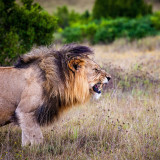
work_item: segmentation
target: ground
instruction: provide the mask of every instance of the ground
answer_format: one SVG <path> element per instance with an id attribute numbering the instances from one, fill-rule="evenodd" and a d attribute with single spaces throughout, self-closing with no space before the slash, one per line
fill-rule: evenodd
<path id="1" fill-rule="evenodd" d="M 46 159 L 71 160 L 75 159 L 80 160 L 89 159 L 87 160 L 96 159 L 94 160 L 105 159 L 111 160 L 115 159 L 119 160 L 127 159 L 131 160 L 140 159 L 144 160 L 149 159 L 157 160 L 160 159 L 160 106 L 159 108 L 160 100 L 160 47 L 159 42 L 160 37 L 150 37 L 138 41 L 130 42 L 124 39 L 119 40 L 109 45 L 99 45 L 91 46 L 95 53 L 95 60 L 105 69 L 112 74 L 112 82 L 105 90 L 102 97 L 97 101 L 92 100 L 88 103 L 82 106 L 74 107 L 70 110 L 62 115 L 60 119 L 54 123 L 51 127 L 43 129 L 44 137 L 44 145 L 38 146 L 21 148 L 21 132 L 20 128 L 13 125 L 13 124 L 0 128 L 0 159 L 8 160 L 20 159 L 37 160 Z"/>

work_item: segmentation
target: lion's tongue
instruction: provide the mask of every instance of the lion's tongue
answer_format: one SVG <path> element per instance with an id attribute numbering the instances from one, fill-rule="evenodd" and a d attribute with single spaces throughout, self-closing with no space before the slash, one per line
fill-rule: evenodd
<path id="1" fill-rule="evenodd" d="M 93 91 L 100 94 L 102 92 L 98 89 L 98 85 L 97 84 L 93 86 Z"/>

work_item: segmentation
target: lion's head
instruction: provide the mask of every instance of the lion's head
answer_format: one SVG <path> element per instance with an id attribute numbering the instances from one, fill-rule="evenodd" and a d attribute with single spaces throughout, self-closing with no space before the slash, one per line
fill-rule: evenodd
<path id="1" fill-rule="evenodd" d="M 94 98 L 98 99 L 100 97 L 101 93 L 101 92 L 103 85 L 108 84 L 108 83 L 111 78 L 112 77 L 95 62 L 91 59 L 87 59 L 86 62 L 86 66 L 85 66 L 86 68 L 88 80 L 90 92 L 93 96 Z"/>
<path id="2" fill-rule="evenodd" d="M 92 59 L 89 57 L 94 54 L 91 49 L 85 46 L 70 44 L 72 45 L 67 45 L 58 51 L 56 51 L 50 48 L 44 48 L 36 49 L 32 50 L 29 54 L 23 55 L 20 59 L 19 63 L 15 66 L 18 67 L 29 66 L 35 69 L 39 68 L 39 76 L 42 80 L 43 92 L 43 96 L 42 105 L 35 111 L 38 122 L 42 124 L 50 122 L 58 115 L 60 111 L 64 110 L 64 109 L 76 104 L 80 104 L 85 102 L 93 95 L 96 99 L 101 95 L 101 91 L 103 84 L 108 83 L 111 77 Z"/>

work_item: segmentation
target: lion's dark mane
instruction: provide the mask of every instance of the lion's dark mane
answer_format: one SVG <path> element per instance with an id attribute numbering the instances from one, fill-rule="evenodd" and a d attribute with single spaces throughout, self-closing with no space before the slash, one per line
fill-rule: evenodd
<path id="1" fill-rule="evenodd" d="M 43 89 L 44 89 L 43 94 L 44 96 L 42 105 L 38 107 L 35 111 L 34 116 L 35 114 L 35 118 L 40 125 L 47 125 L 51 123 L 54 119 L 58 117 L 60 110 L 62 110 L 67 107 L 71 105 L 68 101 L 64 98 L 66 93 L 64 92 L 67 88 L 68 89 L 65 84 L 70 78 L 70 73 L 67 64 L 71 59 L 79 57 L 80 58 L 84 58 L 88 56 L 89 55 L 93 54 L 92 50 L 88 47 L 80 45 L 72 44 L 68 45 L 66 45 L 61 49 L 57 51 L 55 49 L 51 48 L 43 47 L 36 49 L 34 49 L 29 53 L 21 56 L 18 61 L 15 65 L 15 68 L 24 69 L 30 67 L 38 67 L 41 73 L 44 77 Z M 77 99 L 73 97 L 72 103 L 77 103 Z"/>
<path id="2" fill-rule="evenodd" d="M 25 68 L 29 66 L 29 64 L 33 64 L 34 62 L 39 60 L 45 57 L 50 56 L 55 56 L 57 59 L 62 60 L 62 58 L 64 62 L 64 60 L 68 60 L 75 57 L 84 57 L 93 54 L 92 50 L 89 47 L 75 44 L 69 44 L 71 45 L 66 45 L 62 47 L 59 51 L 56 51 L 54 48 L 50 47 L 47 48 L 47 47 L 34 48 L 32 51 L 27 54 L 25 54 L 19 57 L 17 63 L 13 66 L 16 68 Z"/>

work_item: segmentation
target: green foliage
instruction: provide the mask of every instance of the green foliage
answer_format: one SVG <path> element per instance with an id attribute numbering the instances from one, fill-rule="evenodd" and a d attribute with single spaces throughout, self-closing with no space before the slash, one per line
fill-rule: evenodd
<path id="1" fill-rule="evenodd" d="M 90 14 L 88 10 L 87 10 L 82 14 L 82 18 L 85 19 L 89 19 L 91 15 Z"/>
<path id="2" fill-rule="evenodd" d="M 75 10 L 69 11 L 67 7 L 68 6 L 61 6 L 63 7 L 58 7 L 55 13 L 53 13 L 58 19 L 58 26 L 64 29 L 66 27 L 70 26 L 70 25 L 75 23 L 76 22 L 82 22 L 80 23 L 84 22 L 83 23 L 87 21 L 88 21 L 89 17 L 90 19 L 90 14 L 88 10 L 87 9 L 84 13 L 80 14 L 74 11 Z"/>
<path id="3" fill-rule="evenodd" d="M 137 39 L 152 35 L 155 35 L 157 31 L 155 29 L 152 25 L 149 17 L 143 17 L 145 18 L 133 19 L 132 19 L 123 24 L 123 28 L 124 32 L 122 32 L 122 36 L 126 36 L 130 38 L 131 39 Z"/>
<path id="4" fill-rule="evenodd" d="M 160 30 L 160 11 L 159 11 L 155 13 L 151 16 L 151 21 L 155 28 L 159 30 Z"/>
<path id="5" fill-rule="evenodd" d="M 116 28 L 109 27 L 105 28 L 103 27 L 98 30 L 97 31 L 94 38 L 94 43 L 97 43 L 102 42 L 107 43 L 111 42 L 115 39 L 116 29 Z"/>
<path id="6" fill-rule="evenodd" d="M 95 32 L 96 32 L 98 27 L 95 23 L 91 22 L 91 23 L 84 25 L 81 27 L 82 31 L 83 34 L 81 34 L 85 37 L 87 37 L 85 38 L 91 42 L 93 42 Z"/>
<path id="7" fill-rule="evenodd" d="M 61 6 L 63 7 L 58 7 L 56 12 L 53 14 L 58 18 L 58 22 L 57 20 L 58 23 L 58 26 L 61 26 L 59 27 L 64 28 L 69 25 L 69 12 L 67 7 L 65 6 Z"/>
<path id="8" fill-rule="evenodd" d="M 145 15 L 152 13 L 152 6 L 145 3 L 144 0 L 136 0 L 138 1 L 132 0 L 96 0 L 93 9 L 93 17 L 97 19 L 104 17 L 104 18 L 109 17 L 132 17 L 130 18 L 136 17 L 142 15 L 142 16 Z"/>
<path id="9" fill-rule="evenodd" d="M 85 39 L 87 39 L 92 43 L 109 43 L 120 37 L 125 37 L 131 40 L 136 39 L 142 38 L 146 36 L 153 35 L 155 35 L 158 31 L 153 27 L 149 17 L 142 17 L 144 18 L 130 19 L 125 18 L 109 19 L 103 19 L 100 21 L 93 21 L 88 24 L 84 24 L 76 23 L 70 27 L 67 27 L 62 33 L 66 43 L 70 42 L 74 42 L 81 41 Z"/>
<path id="10" fill-rule="evenodd" d="M 0 21 L 1 19 L 0 28 L 0 35 L 1 33 L 0 42 L 0 48 L 1 52 L 0 65 L 7 65 L 11 64 L 18 55 L 30 50 L 31 49 L 33 45 L 47 45 L 51 43 L 53 39 L 53 34 L 55 30 L 56 26 L 56 18 L 50 15 L 42 9 L 40 5 L 36 3 L 32 4 L 34 0 L 22 0 L 23 5 L 21 6 L 15 3 L 15 0 L 0 0 Z"/>
<path id="11" fill-rule="evenodd" d="M 5 34 L 5 38 L 3 34 L 3 42 L 1 44 L 0 48 L 3 49 L 0 55 L 0 64 L 4 63 L 2 64 L 7 65 L 11 63 L 13 59 L 15 59 L 18 55 L 19 53 L 23 53 L 24 50 L 22 49 L 24 48 L 19 45 L 19 38 L 18 34 L 15 33 L 14 30 L 13 28 L 11 31 Z"/>
<path id="12" fill-rule="evenodd" d="M 76 42 L 80 42 L 82 39 L 83 38 L 82 35 L 81 29 L 77 27 L 73 28 L 68 27 L 66 28 L 65 28 L 62 34 L 62 35 L 65 39 L 64 43 L 65 42 L 66 43 Z"/>

